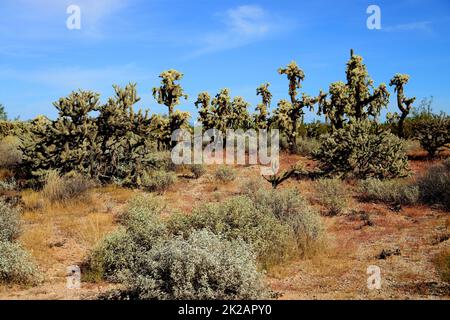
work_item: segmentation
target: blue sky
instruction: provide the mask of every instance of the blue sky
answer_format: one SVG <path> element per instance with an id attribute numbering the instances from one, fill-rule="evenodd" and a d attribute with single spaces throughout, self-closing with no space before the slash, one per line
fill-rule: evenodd
<path id="1" fill-rule="evenodd" d="M 277 74 L 277 69 L 295 59 L 306 74 L 303 91 L 315 95 L 322 89 L 327 90 L 331 82 L 345 79 L 345 65 L 351 48 L 363 56 L 376 85 L 388 81 L 397 72 L 412 75 L 405 94 L 419 98 L 434 96 L 434 110 L 450 111 L 450 2 L 446 0 L 422 0 L 374 1 L 352 0 L 333 1 L 281 0 L 275 1 L 155 0 L 0 0 L 0 103 L 4 104 L 10 117 L 32 118 L 42 113 L 53 118 L 57 114 L 51 103 L 77 89 L 88 89 L 101 93 L 103 102 L 113 93 L 112 84 L 124 85 L 129 82 L 137 82 L 141 101 L 138 105 L 157 113 L 165 112 L 166 108 L 157 104 L 151 95 L 151 88 L 159 83 L 158 74 L 163 70 L 174 68 L 186 74 L 182 83 L 190 98 L 178 108 L 195 113 L 194 101 L 198 93 L 205 90 L 214 95 L 220 88 L 228 87 L 233 95 L 241 95 L 254 106 L 259 100 L 255 93 L 257 85 L 270 81 L 274 99 L 273 108 L 279 99 L 287 97 L 287 80 Z M 381 8 L 382 30 L 370 30 L 366 27 L 367 7 L 373 3 Z M 81 30 L 66 29 L 67 8 L 71 3 L 81 7 Z M 307 114 L 307 120 L 314 119 L 314 114 Z M 396 110 L 393 98 L 390 110 Z"/>

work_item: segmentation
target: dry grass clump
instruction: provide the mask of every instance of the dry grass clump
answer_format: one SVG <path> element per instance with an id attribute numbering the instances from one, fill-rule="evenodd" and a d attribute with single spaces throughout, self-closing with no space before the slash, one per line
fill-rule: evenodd
<path id="1" fill-rule="evenodd" d="M 214 174 L 215 178 L 219 181 L 224 183 L 228 183 L 235 180 L 236 178 L 236 170 L 229 166 L 224 165 L 220 165 L 216 170 Z"/>
<path id="2" fill-rule="evenodd" d="M 318 202 L 326 209 L 325 214 L 331 216 L 342 214 L 348 206 L 349 193 L 344 183 L 339 179 L 320 179 L 315 184 L 316 193 Z"/>
<path id="3" fill-rule="evenodd" d="M 444 282 L 450 283 L 450 248 L 444 248 L 442 251 L 437 254 L 433 261 L 434 264 L 436 269 Z"/>
<path id="4" fill-rule="evenodd" d="M 42 197 L 52 203 L 61 203 L 65 202 L 69 200 L 80 198 L 86 195 L 88 190 L 92 188 L 95 184 L 92 181 L 82 175 L 77 173 L 65 175 L 66 176 L 61 177 L 57 171 L 52 170 L 47 173 L 45 183 L 42 192 Z"/>
<path id="5" fill-rule="evenodd" d="M 189 167 L 191 172 L 193 175 L 196 180 L 205 174 L 207 170 L 206 171 L 206 166 L 203 164 L 194 164 Z"/>
<path id="6" fill-rule="evenodd" d="M 0 168 L 4 168 L 8 169 L 16 166 L 21 163 L 22 159 L 22 154 L 19 148 L 19 138 L 11 136 L 7 136 L 0 141 Z"/>
<path id="7" fill-rule="evenodd" d="M 445 210 L 450 211 L 450 159 L 448 159 L 441 164 L 435 165 L 429 168 L 427 172 L 418 178 L 417 183 L 419 189 L 421 201 L 427 204 L 436 205 L 442 206 Z"/>

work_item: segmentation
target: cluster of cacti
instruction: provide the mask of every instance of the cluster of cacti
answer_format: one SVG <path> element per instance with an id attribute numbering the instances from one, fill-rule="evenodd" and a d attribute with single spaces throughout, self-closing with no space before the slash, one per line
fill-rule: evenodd
<path id="1" fill-rule="evenodd" d="M 397 128 L 398 134 L 402 139 L 404 136 L 404 123 L 406 118 L 410 112 L 413 106 L 413 104 L 416 98 L 415 97 L 411 98 L 406 98 L 404 94 L 404 86 L 408 83 L 409 79 L 408 75 L 401 74 L 397 74 L 392 78 L 390 82 L 390 86 L 395 86 L 395 91 L 397 94 L 397 104 L 399 109 L 401 113 L 400 115 L 396 112 L 392 114 L 388 113 L 387 117 L 388 121 L 392 122 L 397 123 Z"/>
<path id="2" fill-rule="evenodd" d="M 370 120 L 366 120 L 354 121 L 343 128 L 335 130 L 331 135 L 326 135 L 321 138 L 321 144 L 318 150 L 313 152 L 313 158 L 318 161 L 318 166 L 323 174 L 331 176 L 363 178 L 373 177 L 381 179 L 398 177 L 407 175 L 409 171 L 407 157 L 400 138 L 382 129 Z"/>
<path id="3" fill-rule="evenodd" d="M 365 120 L 370 117 L 377 119 L 382 108 L 387 106 L 389 102 L 389 94 L 385 84 L 381 84 L 378 88 L 374 88 L 373 82 L 368 73 L 365 65 L 361 56 L 355 55 L 352 50 L 350 59 L 347 65 L 346 73 L 347 81 L 346 83 L 339 81 L 330 85 L 329 92 L 329 99 L 322 96 L 319 102 L 319 114 L 323 114 L 330 122 L 334 129 L 338 129 L 343 128 L 345 123 L 355 121 Z"/>
<path id="4" fill-rule="evenodd" d="M 225 133 L 227 129 L 247 129 L 252 127 L 252 119 L 248 111 L 249 104 L 240 96 L 234 97 L 232 101 L 228 88 L 223 89 L 211 100 L 209 93 L 205 92 L 200 93 L 195 104 L 199 111 L 199 122 L 201 122 L 204 130 L 213 129 L 213 128 Z"/>
<path id="5" fill-rule="evenodd" d="M 59 116 L 54 122 L 44 117 L 39 117 L 30 123 L 31 134 L 23 136 L 23 173 L 32 178 L 42 179 L 47 170 L 56 169 L 61 174 L 77 171 L 102 181 L 118 181 L 122 184 L 127 185 L 140 186 L 142 182 L 142 177 L 153 164 L 151 153 L 158 148 L 163 149 L 170 145 L 172 132 L 181 127 L 187 126 L 190 113 L 172 110 L 179 100 L 182 91 L 180 86 L 173 83 L 172 79 L 176 80 L 180 79 L 180 74 L 173 70 L 163 74 L 163 86 L 156 92 L 156 96 L 169 107 L 170 115 L 166 117 L 155 115 L 151 116 L 141 110 L 135 112 L 133 107 L 140 99 L 137 95 L 136 84 L 130 84 L 123 88 L 114 85 L 115 96 L 109 99 L 106 104 L 100 106 L 98 94 L 84 91 L 74 92 L 66 98 L 62 98 L 53 105 L 59 110 Z M 97 112 L 96 118 L 93 112 Z"/>
<path id="6" fill-rule="evenodd" d="M 0 139 L 1 139 L 8 136 L 18 136 L 18 137 L 22 136 L 28 132 L 30 128 L 29 122 L 15 121 L 0 120 Z"/>
<path id="7" fill-rule="evenodd" d="M 444 148 L 450 148 L 450 117 L 444 114 L 438 115 L 430 114 L 428 118 L 420 119 L 415 122 L 415 130 L 419 141 L 423 149 L 427 151 L 430 157 L 433 157 L 440 151 Z"/>

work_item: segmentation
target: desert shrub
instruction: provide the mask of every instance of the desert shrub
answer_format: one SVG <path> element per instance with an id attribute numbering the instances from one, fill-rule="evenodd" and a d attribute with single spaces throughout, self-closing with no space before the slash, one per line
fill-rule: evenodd
<path id="1" fill-rule="evenodd" d="M 448 283 L 450 283 L 450 248 L 445 248 L 439 252 L 435 257 L 433 260 L 433 262 L 442 280 Z"/>
<path id="2" fill-rule="evenodd" d="M 0 241 L 8 241 L 12 242 L 19 237 L 21 230 L 20 214 L 18 210 L 6 204 L 0 200 Z"/>
<path id="3" fill-rule="evenodd" d="M 259 260 L 265 267 L 284 260 L 287 256 L 291 248 L 292 240 L 292 236 L 288 227 L 280 222 L 274 215 L 257 209 L 249 198 L 244 196 L 238 196 L 225 201 L 221 203 L 212 203 L 204 204 L 197 208 L 195 208 L 190 216 L 178 214 L 173 216 L 168 222 L 169 229 L 172 233 L 187 236 L 196 230 L 207 229 L 216 234 L 224 236 L 227 240 L 241 239 L 252 246 L 255 250 Z"/>
<path id="4" fill-rule="evenodd" d="M 221 182 L 227 183 L 228 182 L 234 181 L 236 177 L 236 170 L 231 167 L 224 165 L 222 165 L 217 168 L 215 172 L 215 178 Z"/>
<path id="5" fill-rule="evenodd" d="M 49 170 L 46 176 L 45 183 L 42 192 L 43 197 L 51 202 L 62 202 L 73 199 L 79 198 L 86 195 L 87 191 L 93 187 L 94 183 L 83 175 L 76 173 L 64 175 L 66 176 L 61 177 L 57 171 Z"/>
<path id="6" fill-rule="evenodd" d="M 0 241 L 0 283 L 33 284 L 38 280 L 38 273 L 36 265 L 32 261 L 30 255 L 19 245 L 15 243 L 7 241 Z"/>
<path id="7" fill-rule="evenodd" d="M 318 150 L 320 145 L 318 140 L 314 138 L 303 138 L 297 140 L 297 153 L 304 156 L 308 156 L 312 155 L 313 151 Z"/>
<path id="8" fill-rule="evenodd" d="M 450 159 L 448 159 L 441 164 L 435 165 L 429 168 L 427 172 L 418 178 L 417 183 L 419 189 L 421 201 L 428 204 L 435 204 L 440 205 L 446 209 L 450 211 Z"/>
<path id="9" fill-rule="evenodd" d="M 363 201 L 370 201 L 406 205 L 412 205 L 417 203 L 419 199 L 419 188 L 416 186 L 411 184 L 406 181 L 398 180 L 383 181 L 376 179 L 368 179 L 360 182 L 358 188 L 361 195 L 360 196 Z"/>
<path id="10" fill-rule="evenodd" d="M 190 170 L 192 173 L 195 179 L 197 179 L 204 175 L 206 172 L 206 166 L 203 164 L 194 164 L 190 166 Z"/>
<path id="11" fill-rule="evenodd" d="M 443 115 L 430 115 L 429 118 L 419 120 L 415 123 L 416 127 L 415 128 L 417 137 L 423 149 L 425 149 L 431 157 L 433 157 L 448 144 L 450 143 L 450 117 Z"/>
<path id="12" fill-rule="evenodd" d="M 264 212 L 273 216 L 285 226 L 289 228 L 294 237 L 298 248 L 303 256 L 313 255 L 320 246 L 322 242 L 324 234 L 324 228 L 320 216 L 299 193 L 297 189 L 285 189 L 283 190 L 259 190 L 250 197 L 258 211 Z"/>
<path id="13" fill-rule="evenodd" d="M 405 151 L 408 155 L 417 152 L 422 151 L 422 149 L 420 143 L 416 140 L 403 140 Z"/>
<path id="14" fill-rule="evenodd" d="M 0 191 L 10 191 L 16 189 L 17 185 L 16 180 L 12 178 L 6 181 L 2 180 L 0 180 Z"/>
<path id="15" fill-rule="evenodd" d="M 322 179 L 315 182 L 315 187 L 318 201 L 321 205 L 325 207 L 327 211 L 327 215 L 334 216 L 342 213 L 347 207 L 349 194 L 347 189 L 343 182 L 339 179 Z"/>
<path id="16" fill-rule="evenodd" d="M 321 138 L 321 144 L 319 149 L 313 153 L 313 157 L 318 161 L 318 165 L 324 174 L 332 176 L 348 177 L 347 176 L 363 179 L 371 177 L 380 178 L 393 178 L 407 175 L 409 170 L 408 167 L 407 157 L 402 143 L 400 139 L 388 131 L 381 130 L 374 125 L 369 121 L 358 121 L 347 125 L 342 129 L 335 130 L 331 135 L 326 135 Z"/>
<path id="17" fill-rule="evenodd" d="M 173 185 L 176 181 L 177 177 L 175 173 L 162 170 L 154 170 L 156 171 L 151 171 L 142 176 L 142 185 L 146 190 L 159 193 L 162 193 L 168 190 L 169 187 Z"/>
<path id="18" fill-rule="evenodd" d="M 103 298 L 111 299 L 140 300 L 209 300 L 216 299 L 227 300 L 268 298 L 267 292 L 261 281 L 261 276 L 257 270 L 254 254 L 249 246 L 240 240 L 227 241 L 208 231 L 194 231 L 187 239 L 176 238 L 165 241 L 157 245 L 152 249 L 139 256 L 134 266 L 130 268 L 124 281 L 124 289 L 106 294 Z"/>
<path id="19" fill-rule="evenodd" d="M 241 194 L 246 195 L 251 198 L 254 194 L 260 190 L 264 190 L 266 189 L 266 185 L 261 177 L 257 177 L 259 178 L 252 178 L 245 181 L 244 182 L 241 186 Z"/>
<path id="20" fill-rule="evenodd" d="M 176 166 L 173 162 L 171 157 L 171 153 L 166 151 L 157 151 L 159 152 L 154 152 L 150 154 L 148 162 L 154 169 L 164 171 L 175 171 L 176 167 Z"/>
<path id="21" fill-rule="evenodd" d="M 22 154 L 19 148 L 19 141 L 17 137 L 8 136 L 0 141 L 0 168 L 7 168 L 9 169 L 14 167 L 21 163 L 22 158 Z"/>

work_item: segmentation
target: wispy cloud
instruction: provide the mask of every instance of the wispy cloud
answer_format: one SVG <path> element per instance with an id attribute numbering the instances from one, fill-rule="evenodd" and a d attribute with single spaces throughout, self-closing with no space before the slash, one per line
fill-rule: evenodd
<path id="1" fill-rule="evenodd" d="M 429 21 L 419 21 L 421 22 L 416 22 L 404 24 L 400 24 L 392 26 L 383 27 L 382 31 L 383 30 L 387 32 L 406 32 L 419 31 L 432 33 L 432 28 L 431 26 L 433 24 Z"/>
<path id="2" fill-rule="evenodd" d="M 282 23 L 281 19 L 259 6 L 255 5 L 243 5 L 228 10 L 216 15 L 222 20 L 223 28 L 206 34 L 199 37 L 199 43 L 201 48 L 195 51 L 193 56 L 196 56 L 214 52 L 236 48 L 261 40 L 274 33 L 281 30 L 287 22 Z"/>

